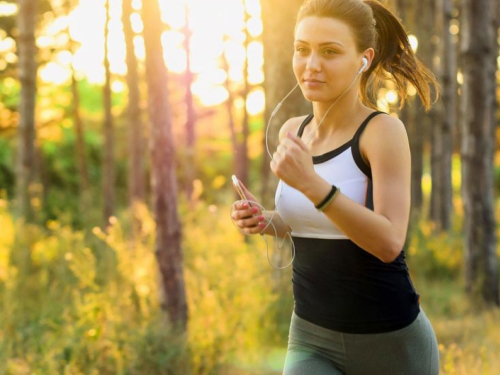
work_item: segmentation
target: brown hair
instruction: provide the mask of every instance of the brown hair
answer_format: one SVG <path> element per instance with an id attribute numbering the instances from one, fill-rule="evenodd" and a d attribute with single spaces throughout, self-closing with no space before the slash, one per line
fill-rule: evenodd
<path id="1" fill-rule="evenodd" d="M 402 108 L 407 98 L 407 83 L 414 86 L 426 110 L 431 107 L 431 88 L 433 86 L 437 101 L 439 94 L 439 86 L 434 75 L 415 55 L 412 49 L 406 32 L 400 21 L 388 8 L 378 1 L 374 0 L 306 0 L 300 9 L 297 18 L 297 24 L 305 17 L 311 16 L 335 18 L 348 24 L 353 32 L 359 53 L 371 47 L 375 50 L 375 56 L 369 69 L 362 75 L 360 92 L 363 102 L 372 108 L 376 108 L 376 93 L 386 79 L 393 79 L 401 101 L 400 109 Z"/>

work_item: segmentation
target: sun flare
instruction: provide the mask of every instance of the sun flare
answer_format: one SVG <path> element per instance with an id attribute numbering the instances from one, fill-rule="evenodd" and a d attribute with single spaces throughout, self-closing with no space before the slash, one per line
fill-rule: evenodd
<path id="1" fill-rule="evenodd" d="M 263 66 L 263 47 L 259 39 L 263 29 L 260 17 L 261 8 L 258 0 L 247 0 L 243 2 L 231 0 L 214 0 L 209 2 L 201 0 L 162 0 L 161 4 L 162 18 L 166 25 L 165 31 L 162 36 L 165 63 L 169 71 L 174 74 L 183 74 L 187 68 L 187 52 L 185 48 L 186 26 L 188 26 L 190 35 L 189 45 L 190 61 L 190 69 L 196 76 L 191 90 L 203 106 L 214 106 L 223 103 L 228 97 L 225 81 L 229 80 L 234 84 L 243 84 L 246 59 L 248 59 L 248 80 L 251 85 L 260 85 L 264 81 Z M 67 84 L 71 77 L 71 65 L 79 76 L 84 76 L 91 84 L 103 84 L 105 79 L 104 56 L 105 0 L 86 0 L 79 3 L 68 16 L 57 16 L 37 39 L 38 46 L 43 47 L 68 44 L 69 36 L 77 45 L 72 55 L 68 50 L 58 54 L 56 62 L 46 65 L 40 69 L 40 77 L 44 81 L 59 85 Z M 109 49 L 110 70 L 113 75 L 123 77 L 126 73 L 126 47 L 123 33 L 121 4 L 123 0 L 110 0 Z M 134 39 L 134 51 L 140 62 L 145 60 L 144 40 L 141 35 L 143 24 L 140 15 L 141 0 L 133 0 L 134 13 L 131 17 L 132 28 L 136 35 Z M 251 114 L 262 113 L 264 106 L 261 91 L 255 91 L 248 99 L 248 109 Z M 245 25 L 251 39 L 245 51 Z M 10 8 L 0 1 L 0 12 L 9 12 Z M 112 86 L 121 92 L 122 87 Z M 220 12 L 213 11 L 221 8 Z M 228 68 L 224 69 L 226 63 Z"/>

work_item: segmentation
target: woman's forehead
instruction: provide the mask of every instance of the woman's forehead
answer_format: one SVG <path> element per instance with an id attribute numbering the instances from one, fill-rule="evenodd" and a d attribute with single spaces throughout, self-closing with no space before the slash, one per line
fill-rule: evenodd
<path id="1" fill-rule="evenodd" d="M 310 16 L 302 19 L 297 25 L 295 32 L 295 40 L 310 44 L 321 45 L 328 43 L 333 43 L 348 48 L 354 47 L 354 37 L 348 24 L 338 19 L 327 17 L 322 17 Z"/>

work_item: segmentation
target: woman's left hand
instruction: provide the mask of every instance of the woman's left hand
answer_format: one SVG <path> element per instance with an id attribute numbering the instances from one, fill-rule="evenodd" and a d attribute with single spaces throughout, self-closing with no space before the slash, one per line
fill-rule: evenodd
<path id="1" fill-rule="evenodd" d="M 312 158 L 306 145 L 301 138 L 294 135 L 288 132 L 285 137 L 280 143 L 276 151 L 273 155 L 273 159 L 270 164 L 272 172 L 279 178 L 288 185 L 300 191 L 304 191 L 318 177 L 314 169 Z"/>

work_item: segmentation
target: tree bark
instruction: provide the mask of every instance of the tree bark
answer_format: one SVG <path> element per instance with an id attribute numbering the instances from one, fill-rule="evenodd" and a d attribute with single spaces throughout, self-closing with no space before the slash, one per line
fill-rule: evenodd
<path id="1" fill-rule="evenodd" d="M 82 214 L 84 223 L 86 220 L 86 210 L 90 203 L 90 198 L 89 185 L 90 187 L 86 153 L 85 151 L 84 126 L 80 111 L 80 94 L 78 88 L 78 82 L 73 64 L 71 64 L 71 80 L 72 104 L 72 113 L 74 124 L 76 147 L 76 156 L 78 168 L 79 180 L 79 201 L 80 211 Z M 75 44 L 71 38 L 69 25 L 67 29 L 68 41 L 68 49 L 72 56 L 74 56 Z M 74 2 L 70 0 L 65 3 L 65 16 L 69 16 L 74 6 Z"/>
<path id="2" fill-rule="evenodd" d="M 17 39 L 17 44 L 19 63 L 19 77 L 21 88 L 20 92 L 19 111 L 18 148 L 17 155 L 16 186 L 17 214 L 27 222 L 34 221 L 34 211 L 31 202 L 31 194 L 30 190 L 34 181 L 35 167 L 35 139 L 36 135 L 35 124 L 36 88 L 37 74 L 35 34 L 38 1 L 34 0 L 19 0 L 19 6 L 18 23 L 19 35 Z"/>
<path id="3" fill-rule="evenodd" d="M 461 119 L 462 133 L 461 155 L 462 159 L 462 192 L 464 204 L 465 230 L 465 258 L 466 290 L 473 301 L 481 300 L 490 305 L 499 305 L 498 274 L 498 260 L 496 254 L 496 223 L 494 213 L 494 174 L 495 122 L 492 122 L 496 102 L 492 95 L 491 84 L 496 78 L 493 74 L 494 55 L 498 52 L 498 45 L 494 40 L 491 19 L 493 11 L 492 2 L 488 0 L 463 0 L 463 9 L 461 28 L 463 35 L 461 49 L 464 65 L 463 106 L 466 115 Z"/>
<path id="4" fill-rule="evenodd" d="M 132 0 L 122 0 L 123 18 L 123 23 L 126 48 L 128 99 L 128 124 L 129 128 L 128 135 L 129 162 L 128 165 L 128 188 L 129 206 L 134 207 L 135 203 L 143 203 L 145 200 L 145 184 L 144 157 L 144 143 L 143 122 L 141 116 L 141 100 L 139 86 L 138 61 L 135 54 L 134 41 L 134 34 L 131 22 L 131 16 L 133 12 L 132 4 Z"/>
<path id="5" fill-rule="evenodd" d="M 411 125 L 409 137 L 412 154 L 412 181 L 411 186 L 412 194 L 412 208 L 417 218 L 423 207 L 423 198 L 422 181 L 424 166 L 424 146 L 427 136 L 430 120 L 423 107 L 419 104 L 419 100 L 415 99 L 415 120 Z M 418 21 L 414 19 L 415 29 L 415 33 L 419 41 L 418 55 L 427 66 L 432 66 L 432 60 L 430 48 L 430 44 L 432 25 L 432 18 L 429 13 L 432 9 L 429 4 L 429 0 L 418 1 L 415 7 L 414 16 L 420 15 Z"/>
<path id="6" fill-rule="evenodd" d="M 298 11 L 304 0 L 262 0 L 262 8 L 264 56 L 265 61 L 264 70 L 265 79 L 264 86 L 266 100 L 265 117 L 265 122 L 266 127 L 275 107 L 297 83 L 292 67 L 294 29 Z M 272 120 L 268 135 L 268 142 L 270 153 L 273 154 L 278 145 L 279 130 L 286 120 L 292 117 L 311 113 L 311 105 L 303 97 L 298 86 L 292 95 L 288 98 Z M 266 142 L 264 133 L 264 152 L 261 169 L 261 201 L 267 207 L 273 203 L 273 192 L 277 184 L 276 179 L 271 179 L 269 166 L 270 158 L 266 150 Z"/>
<path id="7" fill-rule="evenodd" d="M 161 299 L 162 308 L 167 312 L 172 323 L 185 330 L 187 323 L 187 307 L 183 271 L 183 255 L 181 249 L 181 225 L 178 217 L 177 206 L 177 184 L 175 172 L 175 151 L 172 137 L 171 110 L 169 102 L 168 83 L 168 75 L 164 60 L 161 39 L 164 26 L 161 21 L 158 0 L 152 0 L 143 2 L 142 16 L 144 24 L 144 31 L 146 55 L 146 77 L 148 85 L 149 112 L 151 127 L 152 177 L 153 202 L 156 225 L 156 237 L 155 252 L 160 272 L 162 294 Z"/>
<path id="8" fill-rule="evenodd" d="M 111 84 L 111 78 L 109 58 L 109 40 L 108 42 L 110 14 L 109 10 L 110 4 L 110 0 L 106 0 L 106 18 L 104 35 L 105 39 L 104 68 L 105 66 L 105 82 L 103 90 L 104 109 L 105 113 L 104 128 L 103 171 L 103 209 L 104 227 L 108 227 L 109 219 L 113 214 L 114 208 L 115 191 L 114 184 L 115 180 L 114 161 L 113 123 L 112 111 Z"/>
<path id="9" fill-rule="evenodd" d="M 451 166 L 453 148 L 452 131 L 455 119 L 454 90 L 453 77 L 457 77 L 454 65 L 454 49 L 449 29 L 452 16 L 452 7 L 451 0 L 439 0 L 434 4 L 435 30 L 433 39 L 434 70 L 443 88 L 443 100 L 435 106 L 432 112 L 432 123 L 431 156 L 432 186 L 430 215 L 437 231 L 448 230 L 451 222 L 452 202 L 452 195 Z"/>
<path id="10" fill-rule="evenodd" d="M 194 75 L 191 69 L 191 49 L 190 45 L 191 37 L 191 31 L 189 23 L 189 8 L 186 3 L 185 8 L 186 15 L 185 20 L 184 36 L 185 34 L 184 45 L 184 49 L 186 52 L 186 69 L 184 77 L 186 113 L 186 160 L 185 169 L 187 183 L 186 186 L 186 195 L 188 200 L 192 200 L 193 184 L 195 177 L 195 164 L 196 126 L 196 115 L 193 96 L 191 89 L 194 79 Z"/>
<path id="11" fill-rule="evenodd" d="M 243 107 L 242 132 L 236 136 L 238 146 L 236 156 L 236 168 L 235 172 L 239 179 L 248 187 L 249 162 L 248 155 L 248 139 L 250 134 L 249 127 L 249 116 L 247 108 L 247 103 L 250 87 L 248 80 L 249 69 L 248 56 L 248 49 L 250 42 L 250 35 L 248 31 L 247 23 L 249 18 L 247 12 L 245 12 L 245 34 L 246 36 L 244 46 L 246 53 L 245 52 L 244 75 L 244 85 L 242 94 L 244 106 Z"/>

